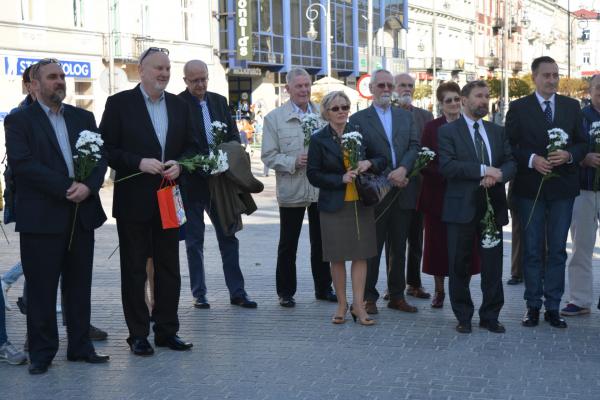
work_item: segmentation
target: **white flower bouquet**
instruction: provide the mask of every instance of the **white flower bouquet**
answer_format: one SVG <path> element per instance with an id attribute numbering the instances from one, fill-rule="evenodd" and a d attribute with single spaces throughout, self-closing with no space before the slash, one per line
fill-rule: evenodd
<path id="1" fill-rule="evenodd" d="M 408 177 L 409 179 L 418 175 L 422 169 L 423 169 L 436 157 L 436 153 L 427 147 L 422 147 L 418 154 L 418 155 L 412 170 Z"/>
<path id="2" fill-rule="evenodd" d="M 304 146 L 306 147 L 309 145 L 311 136 L 316 130 L 321 128 L 324 124 L 317 114 L 313 113 L 305 114 L 301 121 L 301 125 L 304 135 Z"/>

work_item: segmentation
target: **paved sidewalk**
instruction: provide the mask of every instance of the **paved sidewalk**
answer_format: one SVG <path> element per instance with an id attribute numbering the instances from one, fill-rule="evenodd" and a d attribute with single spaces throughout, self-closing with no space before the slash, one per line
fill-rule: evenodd
<path id="1" fill-rule="evenodd" d="M 591 315 L 569 318 L 567 330 L 553 329 L 543 322 L 535 329 L 521 328 L 520 320 L 524 311 L 523 285 L 505 287 L 506 304 L 500 317 L 508 332 L 500 336 L 475 327 L 471 335 L 458 335 L 448 299 L 442 310 L 431 309 L 427 300 L 408 299 L 420 309 L 417 314 L 407 314 L 387 309 L 380 301 L 376 327 L 363 327 L 348 321 L 345 325 L 335 326 L 329 322 L 336 305 L 314 299 L 309 262 L 308 231 L 303 229 L 298 262 L 299 279 L 296 309 L 284 309 L 278 305 L 275 289 L 275 263 L 279 229 L 274 189 L 274 175 L 261 179 L 266 185 L 265 192 L 255 198 L 260 209 L 253 215 L 244 218 L 245 228 L 238 236 L 241 243 L 241 263 L 248 293 L 260 305 L 255 311 L 230 306 L 214 232 L 211 226 L 207 225 L 206 244 L 207 285 L 211 310 L 197 310 L 192 307 L 184 244 L 180 245 L 182 284 L 180 307 L 181 336 L 194 343 L 193 351 L 181 353 L 158 348 L 154 357 L 142 358 L 131 355 L 125 341 L 127 334 L 121 304 L 118 253 L 107 259 L 118 243 L 114 220 L 110 220 L 97 232 L 91 322 L 109 332 L 109 340 L 96 344 L 97 351 L 111 355 L 110 364 L 98 365 L 66 362 L 64 328 L 60 331 L 61 347 L 49 372 L 42 376 L 29 376 L 26 366 L 14 367 L 0 362 L 0 398 L 9 400 L 34 399 L 390 399 L 587 399 L 600 399 L 600 347 L 598 343 L 600 328 L 600 311 L 594 309 Z M 6 314 L 9 336 L 14 344 L 22 346 L 25 335 L 25 318 L 14 308 Z M 19 258 L 18 235 L 8 231 L 11 244 L 1 243 L 0 274 Z M 505 230 L 505 280 L 509 278 L 510 232 Z M 476 305 L 480 304 L 479 278 L 475 276 L 471 286 Z M 9 299 L 13 306 L 22 288 L 22 280 L 9 291 Z M 112 191 L 110 187 L 102 190 L 103 205 L 110 211 Z M 253 167 L 257 176 L 262 176 L 262 167 L 255 154 Z M 433 279 L 424 274 L 424 286 L 433 290 Z M 600 282 L 595 279 L 595 295 L 600 294 Z M 382 292 L 385 284 L 383 280 L 378 284 Z"/>

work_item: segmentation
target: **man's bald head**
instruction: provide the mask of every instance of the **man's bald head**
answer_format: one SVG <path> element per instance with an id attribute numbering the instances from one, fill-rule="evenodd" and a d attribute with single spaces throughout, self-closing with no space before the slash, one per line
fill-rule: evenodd
<path id="1" fill-rule="evenodd" d="M 208 67 L 206 63 L 200 60 L 189 60 L 184 66 L 183 72 L 185 77 L 183 78 L 189 92 L 200 100 L 204 100 L 207 89 L 208 79 Z"/>

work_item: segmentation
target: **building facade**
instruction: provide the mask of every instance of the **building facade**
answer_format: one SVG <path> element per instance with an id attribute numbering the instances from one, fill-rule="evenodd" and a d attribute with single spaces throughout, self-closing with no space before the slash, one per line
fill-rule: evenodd
<path id="1" fill-rule="evenodd" d="M 349 87 L 355 87 L 357 78 L 368 71 L 368 33 L 369 19 L 368 4 L 372 4 L 373 46 L 372 67 L 383 67 L 395 72 L 406 71 L 405 49 L 408 7 L 408 1 L 402 0 L 219 0 L 220 41 L 221 45 L 220 54 L 223 65 L 227 68 L 230 104 L 233 111 L 243 111 L 249 103 L 266 112 L 283 103 L 287 98 L 285 91 L 285 75 L 292 67 L 303 67 L 316 77 L 328 75 L 342 81 Z M 326 40 L 327 22 L 330 26 L 330 40 Z"/>

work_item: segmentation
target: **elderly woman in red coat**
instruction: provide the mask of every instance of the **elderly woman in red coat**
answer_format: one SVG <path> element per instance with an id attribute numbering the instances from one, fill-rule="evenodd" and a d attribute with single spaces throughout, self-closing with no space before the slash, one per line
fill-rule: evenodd
<path id="1" fill-rule="evenodd" d="M 445 278 L 448 274 L 448 267 L 447 230 L 446 225 L 441 219 L 446 182 L 439 171 L 439 161 L 437 155 L 434 160 L 422 171 L 423 183 L 417 206 L 424 215 L 424 239 L 423 262 L 423 272 L 434 276 L 435 284 L 435 293 L 431 306 L 435 308 L 442 308 L 445 296 L 444 285 Z M 422 136 L 422 145 L 438 153 L 438 128 L 459 118 L 461 109 L 460 102 L 460 87 L 454 82 L 450 81 L 440 85 L 436 92 L 436 97 L 442 108 L 442 116 L 429 122 L 424 128 Z M 477 251 L 473 251 L 472 270 L 473 275 L 480 272 L 480 262 Z M 474 248 L 478 244 L 474 242 Z"/>

